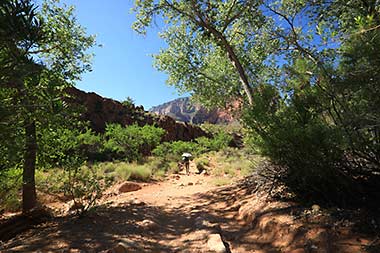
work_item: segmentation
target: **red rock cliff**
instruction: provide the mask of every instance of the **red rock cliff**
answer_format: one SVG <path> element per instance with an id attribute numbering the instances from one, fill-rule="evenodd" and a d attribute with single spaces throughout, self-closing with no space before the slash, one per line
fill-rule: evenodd
<path id="1" fill-rule="evenodd" d="M 137 123 L 139 126 L 147 125 L 155 125 L 166 130 L 166 134 L 163 139 L 165 141 L 170 141 L 181 140 L 188 141 L 203 136 L 207 136 L 207 133 L 198 127 L 187 123 L 177 122 L 172 118 L 168 116 L 157 115 L 144 111 L 145 108 L 132 105 L 126 106 L 119 102 L 112 99 L 102 97 L 97 94 L 92 92 L 88 93 L 73 87 L 68 89 L 67 91 L 70 97 L 66 100 L 70 103 L 79 106 L 83 106 L 82 118 L 90 122 L 90 125 L 93 130 L 97 132 L 104 132 L 107 123 L 118 123 L 125 126 Z"/>

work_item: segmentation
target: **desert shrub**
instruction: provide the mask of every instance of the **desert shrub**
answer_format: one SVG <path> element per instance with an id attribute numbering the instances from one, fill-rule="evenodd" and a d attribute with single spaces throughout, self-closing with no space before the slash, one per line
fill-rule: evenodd
<path id="1" fill-rule="evenodd" d="M 65 173 L 64 169 L 60 168 L 49 168 L 51 169 L 36 170 L 35 179 L 36 183 L 36 187 L 41 191 L 47 192 L 50 193 L 61 193 L 64 186 L 64 184 L 67 180 L 67 173 Z"/>
<path id="2" fill-rule="evenodd" d="M 65 195 L 69 196 L 73 202 L 73 206 L 75 207 L 75 211 L 77 215 L 82 215 L 97 204 L 97 202 L 101 197 L 103 192 L 110 182 L 105 177 L 99 176 L 94 168 L 85 166 L 80 166 L 82 167 L 70 168 L 65 170 L 67 180 L 65 180 L 63 188 Z"/>
<path id="3" fill-rule="evenodd" d="M 129 164 L 125 162 L 115 162 L 113 164 L 115 168 L 113 173 L 110 173 L 114 179 L 114 180 L 118 181 L 123 180 L 129 180 L 131 173 Z M 106 166 L 109 167 L 109 166 L 110 165 Z"/>
<path id="4" fill-rule="evenodd" d="M 138 181 L 145 181 L 143 182 L 149 181 L 152 175 L 152 171 L 148 164 L 144 165 L 134 165 L 130 167 L 130 173 L 131 171 L 130 178 L 131 180 Z"/>
<path id="5" fill-rule="evenodd" d="M 210 165 L 209 160 L 207 157 L 201 157 L 196 159 L 195 160 L 196 168 L 197 168 L 199 172 L 201 172 L 208 169 L 206 168 Z"/>
<path id="6" fill-rule="evenodd" d="M 5 170 L 0 171 L 0 182 L 1 180 L 0 189 L 0 210 L 15 211 L 20 210 L 21 206 L 21 195 L 20 190 L 22 186 L 22 169 L 12 168 L 11 169 Z"/>
<path id="7" fill-rule="evenodd" d="M 102 163 L 102 169 L 104 174 L 107 174 L 115 172 L 115 171 L 117 167 L 117 165 L 115 163 L 111 162 L 104 162 L 106 163 Z"/>
<path id="8" fill-rule="evenodd" d="M 94 166 L 93 165 L 94 169 L 98 171 L 98 174 L 104 174 L 108 180 L 117 181 L 135 180 L 136 181 L 149 181 L 152 175 L 154 168 L 151 163 L 140 164 L 133 162 L 134 163 L 122 162 L 106 162 L 104 163 L 100 163 Z"/>

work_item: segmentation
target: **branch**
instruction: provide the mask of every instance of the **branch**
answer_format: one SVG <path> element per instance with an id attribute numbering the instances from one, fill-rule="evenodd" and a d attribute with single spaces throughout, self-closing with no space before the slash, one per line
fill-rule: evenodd
<path id="1" fill-rule="evenodd" d="M 207 30 L 216 37 L 216 43 L 227 51 L 230 60 L 233 65 L 236 69 L 239 75 L 241 83 L 246 94 L 248 99 L 249 104 L 252 105 L 253 103 L 252 89 L 249 84 L 249 82 L 244 69 L 241 63 L 234 50 L 222 33 L 220 32 L 208 22 L 204 20 L 202 15 L 197 8 L 195 0 L 192 0 L 192 4 L 193 6 L 194 12 L 199 19 L 198 20 L 190 14 L 184 11 L 177 8 L 177 7 L 165 0 L 165 3 L 179 14 L 187 17 L 197 25 Z"/>
<path id="2" fill-rule="evenodd" d="M 236 16 L 235 18 L 231 17 L 231 18 L 225 21 L 225 24 L 223 28 L 222 29 L 222 33 L 224 33 L 224 32 L 227 28 L 236 17 L 238 17 L 238 16 L 234 15 L 235 16 Z M 234 0 L 232 4 L 230 9 L 228 11 L 226 17 L 229 17 L 231 13 L 233 8 L 235 5 L 237 1 L 235 0 Z M 239 13 L 238 11 L 239 16 L 240 15 L 240 14 L 242 11 Z"/>
<path id="3" fill-rule="evenodd" d="M 30 54 L 46 53 L 48 53 L 52 50 L 60 47 L 60 45 L 58 44 L 56 45 L 55 45 L 49 48 L 37 50 L 28 52 Z"/>

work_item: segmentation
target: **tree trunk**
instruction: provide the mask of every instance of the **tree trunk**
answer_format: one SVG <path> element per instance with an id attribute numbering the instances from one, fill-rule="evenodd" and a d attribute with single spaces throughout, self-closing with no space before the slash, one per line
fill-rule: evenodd
<path id="1" fill-rule="evenodd" d="M 23 178 L 23 190 L 22 199 L 23 197 L 22 206 L 22 211 L 26 212 L 34 208 L 37 204 L 35 184 L 35 178 L 36 156 L 37 149 L 36 128 L 35 120 L 31 121 L 27 120 L 25 126 L 25 148 L 24 155 Z"/>

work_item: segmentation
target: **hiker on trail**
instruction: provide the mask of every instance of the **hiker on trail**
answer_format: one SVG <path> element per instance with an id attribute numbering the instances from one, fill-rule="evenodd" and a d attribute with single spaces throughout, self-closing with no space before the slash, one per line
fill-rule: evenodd
<path id="1" fill-rule="evenodd" d="M 186 170 L 186 174 L 189 175 L 190 173 L 189 169 L 190 167 L 190 159 L 192 155 L 189 153 L 183 153 L 182 156 L 182 161 L 184 165 Z"/>

